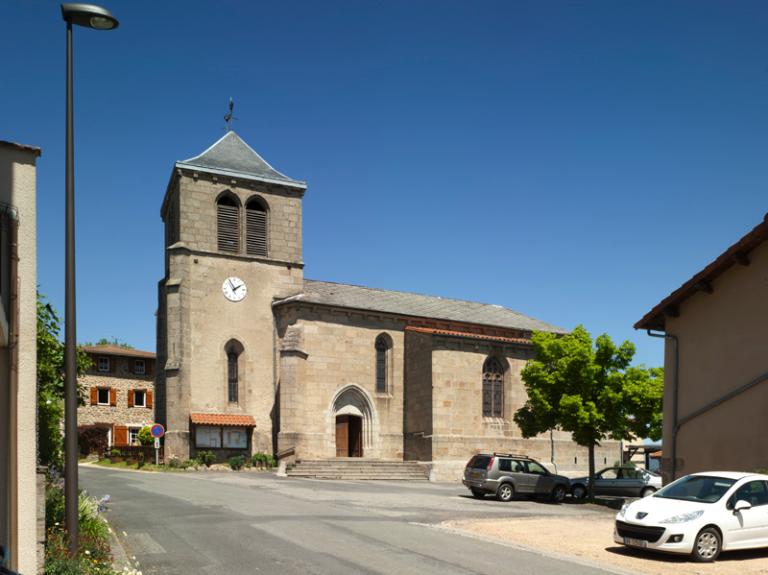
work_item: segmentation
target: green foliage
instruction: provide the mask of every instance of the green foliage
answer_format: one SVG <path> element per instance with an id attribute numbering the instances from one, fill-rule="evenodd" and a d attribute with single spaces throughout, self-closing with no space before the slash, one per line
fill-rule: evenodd
<path id="1" fill-rule="evenodd" d="M 199 464 L 195 459 L 188 459 L 186 460 L 185 460 L 180 463 L 180 467 L 183 469 L 187 469 L 191 467 L 197 469 L 197 468 Z"/>
<path id="2" fill-rule="evenodd" d="M 663 369 L 629 366 L 635 352 L 634 344 L 626 341 L 617 347 L 606 333 L 598 337 L 593 344 L 591 336 L 583 326 L 578 326 L 569 334 L 560 336 L 550 333 L 536 332 L 532 338 L 536 358 L 527 363 L 521 373 L 528 396 L 526 404 L 514 414 L 514 420 L 520 427 L 524 437 L 531 437 L 554 428 L 570 431 L 575 442 L 590 449 L 590 476 L 594 473 L 594 447 L 605 439 L 626 440 L 636 437 L 661 438 L 661 428 L 663 385 Z"/>
<path id="3" fill-rule="evenodd" d="M 44 296 L 38 293 L 37 306 L 37 373 L 38 395 L 38 443 L 41 464 L 61 469 L 63 461 L 63 440 L 60 429 L 64 410 L 63 400 L 64 396 L 64 344 L 59 340 L 60 328 L 60 320 L 50 303 L 46 303 Z M 83 374 L 91 365 L 90 357 L 78 349 L 77 360 L 78 375 Z M 83 395 L 82 390 L 78 389 L 81 403 Z"/>
<path id="4" fill-rule="evenodd" d="M 120 341 L 117 337 L 113 336 L 112 339 L 104 338 L 99 339 L 96 343 L 88 342 L 82 344 L 86 346 L 103 345 L 112 345 L 120 347 L 126 349 L 135 349 L 133 346 L 125 342 Z"/>
<path id="5" fill-rule="evenodd" d="M 275 458 L 270 454 L 265 453 L 261 452 L 257 452 L 251 457 L 253 467 L 266 468 L 273 468 L 276 464 Z"/>
<path id="6" fill-rule="evenodd" d="M 240 470 L 244 467 L 246 459 L 244 455 L 236 455 L 238 456 L 233 456 L 228 459 L 228 463 L 231 469 L 236 471 Z"/>
<path id="7" fill-rule="evenodd" d="M 204 465 L 207 467 L 209 467 L 215 463 L 217 459 L 215 454 L 209 450 L 207 451 L 201 451 L 197 453 L 196 459 L 200 465 Z"/>
<path id="8" fill-rule="evenodd" d="M 141 428 L 138 434 L 138 438 L 139 442 L 142 446 L 149 446 L 154 444 L 154 438 L 151 433 L 151 428 L 148 426 L 144 426 L 146 427 Z"/>

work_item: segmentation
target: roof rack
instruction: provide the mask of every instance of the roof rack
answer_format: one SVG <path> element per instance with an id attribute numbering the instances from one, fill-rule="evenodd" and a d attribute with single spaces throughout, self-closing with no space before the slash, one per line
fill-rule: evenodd
<path id="1" fill-rule="evenodd" d="M 493 452 L 493 455 L 496 456 L 515 457 L 520 458 L 529 459 L 529 456 L 524 454 L 507 453 L 503 452 Z"/>

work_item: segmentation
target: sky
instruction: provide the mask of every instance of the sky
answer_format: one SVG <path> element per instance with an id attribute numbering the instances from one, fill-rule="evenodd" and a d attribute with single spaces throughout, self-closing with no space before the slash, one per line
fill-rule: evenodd
<path id="1" fill-rule="evenodd" d="M 233 129 L 279 171 L 309 183 L 303 206 L 305 277 L 498 304 L 568 329 L 582 323 L 594 336 L 603 333 L 637 345 L 636 363 L 661 366 L 663 343 L 631 328 L 652 307 L 761 221 L 768 205 L 768 3 L 740 1 L 460 1 L 445 0 L 111 1 L 104 3 L 121 22 L 114 32 L 75 28 L 75 141 L 77 224 L 77 328 L 79 342 L 113 337 L 144 350 L 154 350 L 158 282 L 163 276 L 163 236 L 160 208 L 174 161 L 196 156 L 223 135 L 229 97 L 235 100 Z M 42 147 L 37 174 L 38 288 L 61 313 L 64 300 L 64 164 L 65 28 L 58 3 L 39 0 L 6 0 L 0 4 L 0 51 L 3 69 L 0 96 L 0 139 Z"/>

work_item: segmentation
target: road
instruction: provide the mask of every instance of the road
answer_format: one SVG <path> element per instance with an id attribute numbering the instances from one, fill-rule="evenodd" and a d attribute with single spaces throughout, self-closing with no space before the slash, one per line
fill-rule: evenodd
<path id="1" fill-rule="evenodd" d="M 112 470 L 93 466 L 80 466 L 80 484 L 93 496 L 111 495 L 112 502 L 107 517 L 129 554 L 137 558 L 145 575 L 171 575 L 213 573 L 230 575 L 273 574 L 389 574 L 408 575 L 498 574 L 575 575 L 608 573 L 596 568 L 549 557 L 435 528 L 434 524 L 450 519 L 526 516 L 548 514 L 576 515 L 587 512 L 583 506 L 522 501 L 504 504 L 491 500 L 479 501 L 467 496 L 464 487 L 453 484 L 391 482 L 331 481 L 279 478 L 271 474 L 242 472 L 150 473 Z"/>

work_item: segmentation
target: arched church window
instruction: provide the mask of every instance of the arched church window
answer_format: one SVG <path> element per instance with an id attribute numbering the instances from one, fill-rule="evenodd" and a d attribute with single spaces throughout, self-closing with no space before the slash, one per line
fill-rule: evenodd
<path id="1" fill-rule="evenodd" d="M 387 334 L 380 334 L 375 341 L 376 361 L 375 369 L 376 375 L 376 393 L 384 393 L 390 391 L 389 379 L 390 377 L 390 358 L 392 346 L 391 340 Z"/>
<path id="2" fill-rule="evenodd" d="M 225 349 L 227 360 L 227 387 L 228 401 L 231 403 L 237 403 L 239 399 L 240 369 L 240 361 L 243 348 L 241 344 L 234 339 L 226 345 Z"/>
<path id="3" fill-rule="evenodd" d="M 503 417 L 503 376 L 504 374 L 502 366 L 498 359 L 494 357 L 488 357 L 483 366 L 482 396 L 484 417 Z"/>
<path id="4" fill-rule="evenodd" d="M 267 256 L 268 252 L 267 221 L 268 212 L 266 206 L 262 200 L 258 198 L 253 198 L 246 204 L 246 250 L 248 255 Z"/>
<path id="5" fill-rule="evenodd" d="M 240 227 L 239 222 L 240 214 L 238 201 L 229 194 L 224 194 L 217 202 L 217 229 L 218 249 L 225 252 L 236 253 L 240 252 Z"/>

